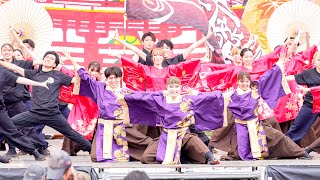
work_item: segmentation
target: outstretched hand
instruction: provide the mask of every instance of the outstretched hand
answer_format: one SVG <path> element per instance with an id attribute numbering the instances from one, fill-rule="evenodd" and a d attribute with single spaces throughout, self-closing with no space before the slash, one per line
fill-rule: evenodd
<path id="1" fill-rule="evenodd" d="M 111 38 L 114 40 L 119 41 L 120 39 L 119 33 L 117 28 L 114 35 L 115 36 Z"/>
<path id="2" fill-rule="evenodd" d="M 67 59 L 71 60 L 70 59 L 72 58 L 69 51 L 67 51 L 69 50 L 65 48 L 63 49 L 62 50 L 63 56 Z"/>
<path id="3" fill-rule="evenodd" d="M 310 91 L 310 88 L 307 88 L 303 86 L 299 85 L 298 84 L 298 89 L 301 90 L 306 93 L 306 92 Z"/>
<path id="4" fill-rule="evenodd" d="M 282 63 L 284 63 L 284 62 L 286 59 L 286 53 L 282 52 L 281 52 L 279 56 L 279 60 L 278 61 Z"/>
<path id="5" fill-rule="evenodd" d="M 45 81 L 41 83 L 41 87 L 44 87 L 49 90 L 48 84 L 48 80 Z"/>

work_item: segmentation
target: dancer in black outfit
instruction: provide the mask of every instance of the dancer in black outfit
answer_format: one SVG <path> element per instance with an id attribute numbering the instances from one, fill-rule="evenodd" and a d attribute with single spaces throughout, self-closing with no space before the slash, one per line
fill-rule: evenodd
<path id="1" fill-rule="evenodd" d="M 36 160 L 45 160 L 45 157 L 38 152 L 32 142 L 18 130 L 17 129 L 12 122 L 9 117 L 6 111 L 6 109 L 4 103 L 3 94 L 3 90 L 4 86 L 16 86 L 16 83 L 20 84 L 36 86 L 40 86 L 41 88 L 46 89 L 47 88 L 46 84 L 47 82 L 40 83 L 21 77 L 16 76 L 11 73 L 2 67 L 0 67 L 0 122 L 0 133 L 1 133 L 10 141 L 17 147 L 21 150 L 26 152 L 34 156 Z M 0 156 L 0 162 L 7 163 L 10 161 L 11 157 L 9 156 Z"/>
<path id="2" fill-rule="evenodd" d="M 17 128 L 35 126 L 40 124 L 44 124 L 49 126 L 58 131 L 73 141 L 77 142 L 82 146 L 82 150 L 90 152 L 91 150 L 91 143 L 87 140 L 81 135 L 72 129 L 68 122 L 65 118 L 61 113 L 59 109 L 58 102 L 58 96 L 62 85 L 69 86 L 73 82 L 75 82 L 75 79 L 60 72 L 53 69 L 59 64 L 59 56 L 56 52 L 52 51 L 47 51 L 44 56 L 42 68 L 38 70 L 26 70 L 15 65 L 10 63 L 0 61 L 0 65 L 1 65 L 20 74 L 21 75 L 36 81 L 48 80 L 48 84 L 49 90 L 41 87 L 34 87 L 32 91 L 32 110 L 21 113 L 12 118 L 12 121 Z"/>

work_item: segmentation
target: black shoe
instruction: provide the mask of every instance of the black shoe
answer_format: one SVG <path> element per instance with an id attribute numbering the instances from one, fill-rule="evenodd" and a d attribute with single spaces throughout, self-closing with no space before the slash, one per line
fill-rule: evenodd
<path id="1" fill-rule="evenodd" d="M 32 154 L 35 158 L 36 161 L 43 161 L 47 158 L 45 156 L 41 154 L 36 150 L 33 152 L 32 153 Z"/>
<path id="2" fill-rule="evenodd" d="M 39 153 L 45 156 L 50 156 L 50 151 L 46 148 L 39 148 L 38 151 Z"/>
<path id="3" fill-rule="evenodd" d="M 0 151 L 6 151 L 6 147 L 5 143 L 1 143 L 0 146 Z"/>
<path id="4" fill-rule="evenodd" d="M 305 150 L 306 153 L 309 154 L 313 151 L 313 149 L 309 147 L 306 147 Z"/>
<path id="5" fill-rule="evenodd" d="M 305 152 L 303 156 L 298 158 L 301 159 L 310 160 L 314 158 L 314 157 L 306 152 Z"/>
<path id="6" fill-rule="evenodd" d="M 4 155 L 5 156 L 0 156 L 0 162 L 3 163 L 9 163 L 10 162 L 12 158 L 8 156 Z"/>
<path id="7" fill-rule="evenodd" d="M 15 149 L 9 149 L 7 153 L 4 155 L 12 158 L 18 157 L 17 156 L 17 151 L 16 153 Z"/>
<path id="8" fill-rule="evenodd" d="M 17 154 L 19 156 L 27 155 L 28 153 L 20 150 Z"/>

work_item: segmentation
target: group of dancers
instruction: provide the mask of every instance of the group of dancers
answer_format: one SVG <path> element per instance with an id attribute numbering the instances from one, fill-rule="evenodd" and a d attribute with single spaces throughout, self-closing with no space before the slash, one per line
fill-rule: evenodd
<path id="1" fill-rule="evenodd" d="M 104 79 L 100 73 L 101 67 L 98 62 L 92 61 L 87 69 L 81 67 L 68 51 L 64 50 L 62 55 L 75 66 L 73 70 L 69 70 L 61 64 L 59 54 L 53 51 L 46 52 L 42 60 L 37 60 L 32 51 L 35 46 L 31 39 L 22 41 L 12 28 L 11 32 L 20 49 L 14 49 L 12 43 L 4 44 L 1 48 L 2 57 L 0 73 L 4 75 L 1 79 L 1 111 L 0 132 L 7 140 L 10 149 L 5 155 L 0 157 L 0 162 L 8 162 L 17 154 L 15 147 L 26 153 L 33 155 L 36 160 L 44 160 L 49 153 L 48 144 L 43 137 L 42 130 L 45 125 L 52 127 L 65 136 L 62 149 L 75 156 L 79 150 L 90 151 L 92 162 L 124 162 L 136 160 L 148 164 L 158 163 L 165 164 L 198 163 L 215 165 L 220 163 L 213 153 L 215 148 L 229 152 L 223 159 L 249 160 L 275 158 L 299 158 L 312 159 L 310 152 L 320 145 L 319 139 L 306 148 L 297 145 L 318 117 L 318 113 L 312 111 L 313 105 L 313 96 L 309 91 L 320 84 L 320 53 L 317 53 L 317 45 L 309 47 L 304 51 L 297 54 L 296 50 L 302 37 L 302 31 L 295 37 L 289 37 L 271 53 L 254 61 L 254 53 L 250 48 L 234 47 L 231 51 L 233 64 L 215 64 L 188 58 L 192 51 L 212 36 L 213 32 L 210 27 L 207 35 L 187 48 L 182 54 L 172 55 L 174 45 L 169 39 L 160 40 L 154 49 L 156 38 L 152 32 L 145 33 L 141 38 L 144 48 L 142 50 L 120 39 L 117 33 L 113 39 L 136 53 L 133 57 L 118 56 L 122 63 L 122 69 L 118 66 L 107 67 L 104 73 Z M 304 102 L 293 124 L 285 135 L 281 130 L 274 111 L 280 102 L 297 90 L 306 92 Z M 214 131 L 210 140 L 203 131 Z M 300 87 L 289 85 L 292 81 L 308 87 Z M 70 111 L 67 104 L 73 104 Z M 121 88 L 122 81 L 127 85 Z M 32 85 L 31 89 L 23 85 Z"/>

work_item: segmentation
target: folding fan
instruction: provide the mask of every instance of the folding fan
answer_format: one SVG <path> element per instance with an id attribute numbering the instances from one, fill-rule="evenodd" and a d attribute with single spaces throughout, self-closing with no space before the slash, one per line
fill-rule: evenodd
<path id="1" fill-rule="evenodd" d="M 11 43 L 12 37 L 9 27 L 13 25 L 15 30 L 22 31 L 21 39 L 32 39 L 35 43 L 35 47 L 34 52 L 38 57 L 42 57 L 44 54 L 44 52 L 50 48 L 52 41 L 53 24 L 50 16 L 46 10 L 39 4 L 31 0 L 11 0 L 5 3 L 0 6 L 0 12 L 1 16 L 0 25 L 0 45 L 6 43 Z"/>
<path id="2" fill-rule="evenodd" d="M 295 37 L 298 30 L 302 30 L 304 32 L 309 32 L 310 38 L 310 45 L 317 44 L 320 39 L 320 7 L 314 3 L 309 1 L 303 0 L 292 0 L 282 5 L 274 11 L 270 18 L 268 22 L 267 29 L 267 36 L 269 45 L 272 49 L 278 45 L 281 45 L 287 37 L 291 36 Z M 303 40 L 300 42 L 301 46 L 299 46 L 298 51 L 303 51 L 306 47 L 305 42 L 305 38 L 300 38 Z"/>

